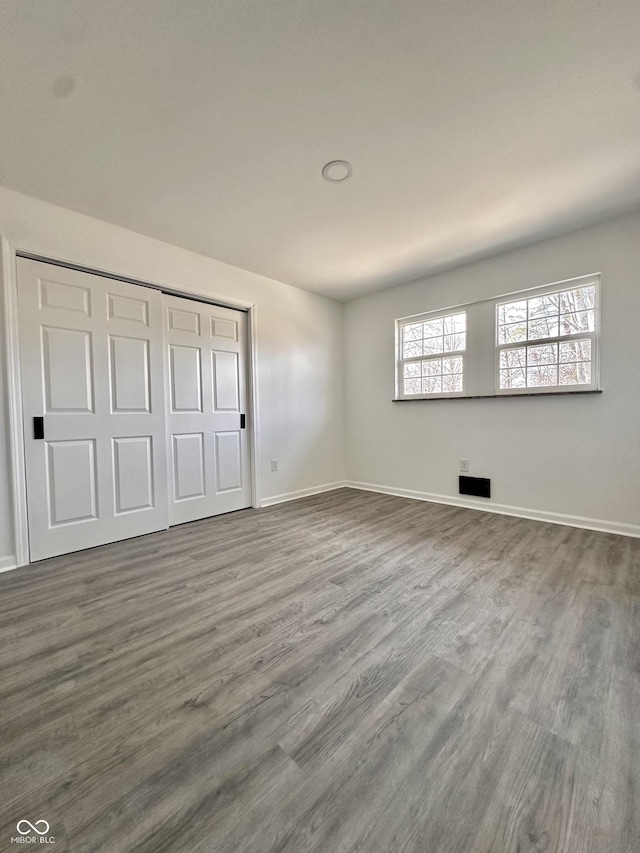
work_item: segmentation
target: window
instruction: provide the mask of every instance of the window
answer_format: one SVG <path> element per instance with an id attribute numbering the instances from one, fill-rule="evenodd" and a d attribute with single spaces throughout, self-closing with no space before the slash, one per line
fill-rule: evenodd
<path id="1" fill-rule="evenodd" d="M 567 390 L 594 386 L 593 360 L 596 343 L 596 283 L 568 289 L 550 292 L 496 304 L 496 323 L 498 374 L 497 392 L 547 391 L 555 389 Z"/>
<path id="2" fill-rule="evenodd" d="M 401 397 L 412 398 L 434 396 L 462 396 L 465 390 L 466 315 L 465 310 L 454 313 L 424 315 L 399 324 L 400 350 L 398 383 Z"/>
<path id="3" fill-rule="evenodd" d="M 396 400 L 421 400 L 445 397 L 489 397 L 527 394 L 593 392 L 599 390 L 599 353 L 600 275 L 594 274 L 396 320 Z"/>

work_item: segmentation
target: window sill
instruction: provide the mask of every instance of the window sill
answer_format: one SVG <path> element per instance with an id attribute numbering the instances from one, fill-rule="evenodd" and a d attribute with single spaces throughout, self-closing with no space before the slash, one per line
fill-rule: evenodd
<path id="1" fill-rule="evenodd" d="M 392 399 L 393 403 L 408 402 L 428 402 L 448 400 L 498 399 L 509 398 L 553 397 L 562 396 L 589 395 L 595 395 L 602 394 L 603 390 L 591 390 L 559 391 L 535 392 L 506 393 L 500 394 L 471 395 L 461 396 L 439 396 Z"/>

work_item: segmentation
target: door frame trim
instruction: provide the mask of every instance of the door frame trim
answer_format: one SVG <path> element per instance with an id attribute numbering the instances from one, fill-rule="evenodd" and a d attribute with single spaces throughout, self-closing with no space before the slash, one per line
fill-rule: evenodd
<path id="1" fill-rule="evenodd" d="M 13 512 L 13 546 L 15 557 L 15 568 L 29 564 L 29 554 L 25 446 L 23 430 L 21 373 L 19 358 L 18 294 L 17 279 L 16 251 L 4 235 L 0 235 L 0 244 L 4 322 L 7 389 L 6 395 L 9 419 L 9 459 L 11 495 Z"/>
<path id="2" fill-rule="evenodd" d="M 248 407 L 247 411 L 251 492 L 251 507 L 260 508 L 259 447 L 259 413 L 257 367 L 258 328 L 256 303 L 191 288 L 182 289 L 172 284 L 163 284 L 138 279 L 113 272 L 21 250 L 0 233 L 0 271 L 2 299 L 4 307 L 5 354 L 7 362 L 7 399 L 9 418 L 9 450 L 11 497 L 13 519 L 15 566 L 7 566 L 3 569 L 16 568 L 30 564 L 27 504 L 25 447 L 23 427 L 21 378 L 19 346 L 17 257 L 38 261 L 161 291 L 169 294 L 245 312 L 247 316 L 247 359 Z"/>

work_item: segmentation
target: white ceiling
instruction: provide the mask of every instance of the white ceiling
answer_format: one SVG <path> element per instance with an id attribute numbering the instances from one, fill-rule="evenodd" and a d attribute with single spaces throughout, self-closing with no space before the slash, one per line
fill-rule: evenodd
<path id="1" fill-rule="evenodd" d="M 640 203 L 640 2 L 634 0 L 176 0 L 0 0 L 0 181 L 9 187 L 310 290 L 344 299 L 603 218 Z M 342 185 L 322 181 L 320 168 L 331 159 L 347 159 L 353 164 L 353 178 Z"/>

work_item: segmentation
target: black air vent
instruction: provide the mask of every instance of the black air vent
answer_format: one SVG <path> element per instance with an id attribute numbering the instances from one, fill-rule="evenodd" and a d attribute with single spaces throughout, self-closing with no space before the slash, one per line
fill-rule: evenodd
<path id="1" fill-rule="evenodd" d="M 483 478 L 464 476 L 459 476 L 459 493 L 463 495 L 468 495 L 486 498 L 490 498 L 491 494 L 490 485 L 491 481 L 487 478 Z"/>

